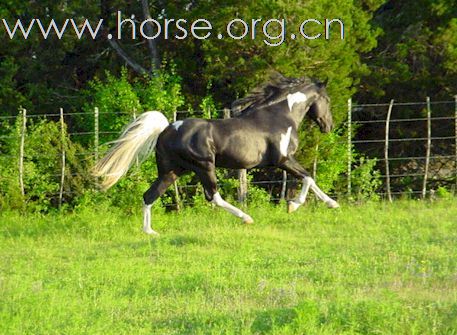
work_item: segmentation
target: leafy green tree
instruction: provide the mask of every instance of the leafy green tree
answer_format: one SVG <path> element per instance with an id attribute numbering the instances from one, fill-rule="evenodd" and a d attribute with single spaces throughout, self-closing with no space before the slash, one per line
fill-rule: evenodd
<path id="1" fill-rule="evenodd" d="M 78 99 L 81 87 L 96 74 L 117 66 L 107 54 L 102 51 L 106 49 L 104 41 L 83 37 L 80 41 L 75 34 L 66 33 L 61 40 L 54 34 L 50 34 L 48 38 L 44 39 L 36 24 L 27 39 L 21 38 L 18 30 L 15 38 L 10 39 L 4 24 L 0 22 L 0 71 L 7 68 L 12 78 L 6 84 L 3 78 L 0 96 L 4 96 L 1 91 L 9 90 L 15 94 L 7 94 L 11 102 L 6 104 L 2 103 L 2 113 L 16 114 L 17 110 L 17 102 L 21 103 L 32 113 L 55 113 L 59 107 L 63 107 L 67 110 L 76 109 L 80 106 Z M 24 1 L 20 2 L 4 0 L 0 6 L 0 17 L 8 22 L 11 30 L 19 18 L 27 29 L 33 19 L 39 18 L 46 28 L 53 18 L 57 25 L 61 28 L 65 19 L 74 18 L 79 24 L 86 18 L 96 20 L 99 15 L 99 8 L 96 4 L 79 1 Z M 19 101 L 14 102 L 15 97 L 20 97 Z"/>
<path id="2" fill-rule="evenodd" d="M 399 101 L 416 101 L 426 96 L 447 100 L 456 93 L 457 71 L 457 7 L 454 2 L 443 0 L 421 0 L 417 1 L 407 0 L 405 1 L 389 1 L 375 14 L 375 23 L 384 31 L 379 39 L 378 46 L 366 55 L 365 62 L 371 70 L 369 76 L 363 78 L 359 99 L 363 101 L 384 101 L 393 98 Z"/>

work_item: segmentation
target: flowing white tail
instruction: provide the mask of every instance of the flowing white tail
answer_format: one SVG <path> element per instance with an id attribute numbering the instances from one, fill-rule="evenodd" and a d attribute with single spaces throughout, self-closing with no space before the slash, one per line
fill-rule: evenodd
<path id="1" fill-rule="evenodd" d="M 162 113 L 155 111 L 150 111 L 142 114 L 135 120 L 126 127 L 120 138 L 112 142 L 114 144 L 105 156 L 93 167 L 92 172 L 94 176 L 102 177 L 101 187 L 106 190 L 115 184 L 122 176 L 126 174 L 133 162 L 136 158 L 143 159 L 147 158 L 152 152 L 156 146 L 157 140 L 160 134 L 170 123 Z"/>

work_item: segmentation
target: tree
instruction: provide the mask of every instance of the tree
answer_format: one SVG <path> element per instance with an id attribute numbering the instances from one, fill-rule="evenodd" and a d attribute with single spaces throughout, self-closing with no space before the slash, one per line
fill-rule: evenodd
<path id="1" fill-rule="evenodd" d="M 389 1 L 376 13 L 374 22 L 381 28 L 383 32 L 379 39 L 378 46 L 363 57 L 370 70 L 370 75 L 363 78 L 358 96 L 361 101 L 382 101 L 393 98 L 400 101 L 416 101 L 428 95 L 436 99 L 447 99 L 456 93 L 457 71 L 457 7 L 454 2 L 443 0 L 422 0 L 416 1 L 409 0 L 405 1 Z"/>

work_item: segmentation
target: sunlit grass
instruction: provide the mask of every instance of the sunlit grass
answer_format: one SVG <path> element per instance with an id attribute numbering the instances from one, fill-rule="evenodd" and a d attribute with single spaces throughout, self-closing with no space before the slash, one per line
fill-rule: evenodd
<path id="1" fill-rule="evenodd" d="M 127 216 L 114 208 L 82 209 L 73 214 L 27 215 L 0 213 L 0 333 L 9 334 L 338 334 L 457 334 L 457 200 L 442 200 L 434 203 L 407 201 L 390 204 L 345 205 L 339 210 L 329 210 L 320 206 L 308 206 L 291 215 L 286 215 L 284 206 L 247 209 L 255 221 L 255 225 L 245 226 L 224 211 L 211 209 L 187 210 L 180 213 L 153 213 L 154 226 L 162 235 L 158 238 L 151 238 L 141 233 L 141 216 Z"/>

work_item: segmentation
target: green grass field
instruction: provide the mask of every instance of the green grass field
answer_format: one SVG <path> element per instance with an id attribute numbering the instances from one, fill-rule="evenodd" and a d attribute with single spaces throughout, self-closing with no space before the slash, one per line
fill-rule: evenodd
<path id="1" fill-rule="evenodd" d="M 155 227 L 162 235 L 153 239 L 141 233 L 141 215 L 127 216 L 114 208 L 84 209 L 72 214 L 29 215 L 24 217 L 13 213 L 0 213 L 0 334 L 457 334 L 457 200 L 442 200 L 436 202 L 402 201 L 392 204 L 345 205 L 339 210 L 329 210 L 319 206 L 309 205 L 290 215 L 285 213 L 285 207 L 250 208 L 249 212 L 257 222 L 252 226 L 244 226 L 228 214 L 218 209 L 186 210 L 180 213 L 154 214 Z"/>

